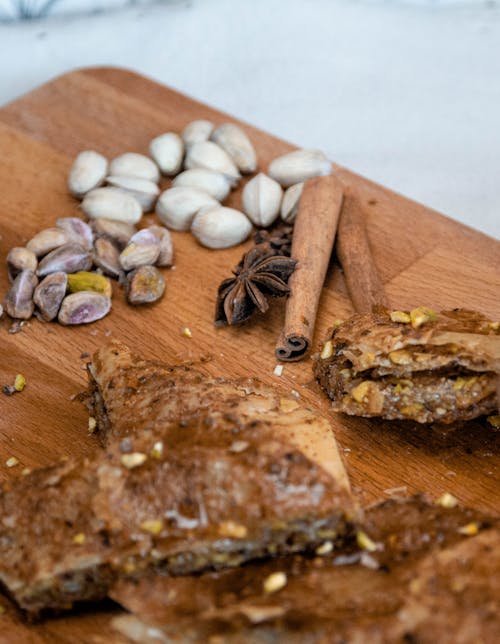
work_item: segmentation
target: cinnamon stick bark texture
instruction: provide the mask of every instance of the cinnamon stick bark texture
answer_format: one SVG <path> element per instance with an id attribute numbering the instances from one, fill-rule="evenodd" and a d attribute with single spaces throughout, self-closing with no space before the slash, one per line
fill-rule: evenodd
<path id="1" fill-rule="evenodd" d="M 343 184 L 337 177 L 331 176 L 312 178 L 306 182 L 301 196 L 299 209 L 295 222 L 291 253 L 292 258 L 297 260 L 298 264 L 289 281 L 291 294 L 287 302 L 285 325 L 276 347 L 276 356 L 281 361 L 297 361 L 303 358 L 311 344 L 320 296 L 333 247 L 343 198 Z"/>
<path id="2" fill-rule="evenodd" d="M 353 190 L 348 188 L 345 193 L 343 205 L 340 217 L 336 248 L 338 258 L 343 269 L 348 291 L 355 310 L 359 313 L 371 313 L 376 306 L 389 306 L 388 299 L 386 295 L 372 255 L 366 230 L 365 219 L 361 202 Z"/>

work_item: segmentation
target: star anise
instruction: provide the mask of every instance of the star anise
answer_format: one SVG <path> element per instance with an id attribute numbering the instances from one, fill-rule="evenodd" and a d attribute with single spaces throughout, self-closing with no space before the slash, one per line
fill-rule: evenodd
<path id="1" fill-rule="evenodd" d="M 287 282 L 295 267 L 296 261 L 279 253 L 267 241 L 256 245 L 247 252 L 233 271 L 234 277 L 224 280 L 219 287 L 216 306 L 215 324 L 219 326 L 227 324 L 232 325 L 241 323 L 247 320 L 257 310 L 265 314 L 269 307 L 268 298 L 286 296 L 290 291 Z"/>

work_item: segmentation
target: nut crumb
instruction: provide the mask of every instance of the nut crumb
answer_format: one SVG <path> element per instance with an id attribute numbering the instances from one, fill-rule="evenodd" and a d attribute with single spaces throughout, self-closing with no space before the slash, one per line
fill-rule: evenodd
<path id="1" fill-rule="evenodd" d="M 500 415 L 495 415 L 491 416 L 488 416 L 487 419 L 488 423 L 494 427 L 496 428 L 500 428 Z"/>
<path id="2" fill-rule="evenodd" d="M 91 434 L 95 432 L 97 428 L 97 422 L 95 417 L 90 416 L 88 420 L 88 430 Z"/>
<path id="3" fill-rule="evenodd" d="M 332 552 L 333 550 L 333 542 L 331 541 L 327 541 L 322 544 L 316 548 L 315 553 L 316 555 L 320 556 L 324 556 Z"/>
<path id="4" fill-rule="evenodd" d="M 9 468 L 11 468 L 16 466 L 19 464 L 19 460 L 14 456 L 10 456 L 5 462 L 5 465 Z"/>
<path id="5" fill-rule="evenodd" d="M 274 593 L 280 590 L 286 586 L 287 582 L 287 577 L 285 572 L 279 571 L 271 574 L 264 580 L 263 585 L 263 589 L 265 593 L 269 594 Z"/>
<path id="6" fill-rule="evenodd" d="M 151 520 L 147 520 L 143 521 L 140 525 L 140 529 L 153 535 L 159 535 L 163 528 L 163 521 L 160 519 L 153 519 Z"/>
<path id="7" fill-rule="evenodd" d="M 246 441 L 240 440 L 242 441 L 234 441 L 229 448 L 229 451 L 235 453 L 240 453 L 244 451 L 249 447 L 249 443 Z"/>
<path id="8" fill-rule="evenodd" d="M 141 465 L 147 460 L 147 455 L 143 453 L 139 452 L 134 452 L 130 453 L 121 455 L 121 461 L 122 465 L 128 469 L 132 469 Z"/>
<path id="9" fill-rule="evenodd" d="M 325 360 L 331 358 L 333 354 L 333 342 L 329 339 L 324 345 L 323 347 L 320 355 L 321 359 Z"/>
<path id="10" fill-rule="evenodd" d="M 391 321 L 399 323 L 403 323 L 406 324 L 411 322 L 411 318 L 409 314 L 403 311 L 395 310 L 396 311 L 391 311 L 390 316 Z"/>
<path id="11" fill-rule="evenodd" d="M 72 542 L 77 545 L 83 545 L 85 542 L 86 538 L 84 533 L 81 532 L 76 534 L 73 537 Z"/>
<path id="12" fill-rule="evenodd" d="M 465 525 L 461 527 L 456 531 L 461 534 L 467 536 L 473 536 L 477 535 L 479 531 L 479 527 L 478 523 L 474 522 Z"/>
<path id="13" fill-rule="evenodd" d="M 32 468 L 25 467 L 21 472 L 22 476 L 26 476 L 30 474 L 32 470 L 30 469 Z"/>
<path id="14" fill-rule="evenodd" d="M 455 508 L 458 504 L 458 499 L 448 492 L 444 492 L 437 500 L 437 504 L 445 508 Z"/>
<path id="15" fill-rule="evenodd" d="M 21 374 L 17 374 L 14 381 L 14 388 L 16 392 L 22 392 L 26 384 L 26 381 L 25 377 Z"/>
<path id="16" fill-rule="evenodd" d="M 279 364 L 280 365 L 276 365 L 274 369 L 273 374 L 278 377 L 281 377 L 283 372 L 284 366 Z"/>
<path id="17" fill-rule="evenodd" d="M 369 552 L 374 552 L 378 550 L 379 546 L 363 531 L 359 530 L 356 534 L 357 543 L 360 548 Z"/>
<path id="18" fill-rule="evenodd" d="M 156 441 L 150 451 L 150 456 L 157 459 L 161 458 L 161 457 L 163 453 L 163 442 L 161 441 Z"/>
<path id="19" fill-rule="evenodd" d="M 192 333 L 189 327 L 185 327 L 181 329 L 181 333 L 184 337 L 188 338 L 192 338 Z"/>
<path id="20" fill-rule="evenodd" d="M 218 534 L 224 537 L 242 539 L 246 537 L 248 532 L 246 526 L 237 523 L 230 520 L 223 522 L 219 524 L 218 529 Z"/>

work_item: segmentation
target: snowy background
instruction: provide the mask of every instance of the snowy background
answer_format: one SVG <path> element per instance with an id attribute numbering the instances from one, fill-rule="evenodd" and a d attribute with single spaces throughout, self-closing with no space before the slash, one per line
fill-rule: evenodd
<path id="1" fill-rule="evenodd" d="M 45 19 L 13 21 L 22 5 L 23 13 L 36 14 L 47 4 L 46 0 L 0 0 L 0 81 L 0 104 L 10 101 L 56 75 L 73 68 L 91 65 L 114 65 L 132 68 L 299 145 L 322 148 L 337 162 L 498 238 L 500 231 L 500 3 L 496 1 L 410 0 L 241 0 L 61 0 L 50 3 L 51 15 Z"/>

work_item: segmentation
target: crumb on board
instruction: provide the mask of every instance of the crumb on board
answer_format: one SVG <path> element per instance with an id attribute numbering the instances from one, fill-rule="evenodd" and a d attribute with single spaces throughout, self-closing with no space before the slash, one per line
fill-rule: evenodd
<path id="1" fill-rule="evenodd" d="M 467 536 L 473 536 L 477 535 L 479 531 L 479 527 L 478 523 L 474 522 L 472 522 L 460 527 L 457 531 L 461 534 Z"/>
<path id="2" fill-rule="evenodd" d="M 19 460 L 14 456 L 10 456 L 5 462 L 5 465 L 9 468 L 11 468 L 16 466 L 19 464 Z"/>
<path id="3" fill-rule="evenodd" d="M 282 376 L 284 366 L 279 364 L 277 365 L 276 365 L 273 372 L 275 376 L 280 377 Z"/>
<path id="4" fill-rule="evenodd" d="M 458 499 L 449 492 L 444 492 L 436 501 L 439 506 L 446 508 L 455 508 L 458 504 Z"/>
<path id="5" fill-rule="evenodd" d="M 287 583 L 287 577 L 285 572 L 279 571 L 271 574 L 264 580 L 263 585 L 263 589 L 266 594 L 274 593 L 284 588 Z"/>
<path id="6" fill-rule="evenodd" d="M 188 338 L 192 338 L 192 333 L 189 327 L 184 327 L 181 329 L 181 333 L 184 337 Z"/>

